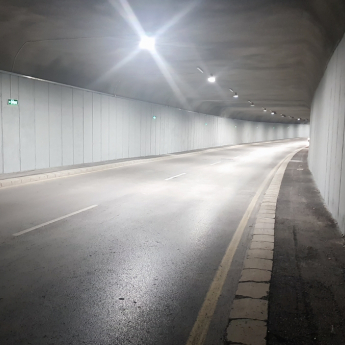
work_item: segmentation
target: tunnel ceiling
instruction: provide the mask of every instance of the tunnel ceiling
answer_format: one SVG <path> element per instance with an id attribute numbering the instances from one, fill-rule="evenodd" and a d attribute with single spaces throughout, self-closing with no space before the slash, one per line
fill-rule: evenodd
<path id="1" fill-rule="evenodd" d="M 127 97 L 220 116 L 259 121 L 294 122 L 296 118 L 308 119 L 312 97 L 329 59 L 345 30 L 345 5 L 343 0 L 265 0 L 217 0 L 199 1 L 165 0 L 120 0 L 116 1 L 92 0 L 2 0 L 0 6 L 0 69 L 110 94 Z M 156 37 L 156 52 L 137 49 L 143 33 Z M 216 77 L 216 83 L 209 83 L 207 79 L 211 73 Z M 238 93 L 239 98 L 235 99 L 229 88 Z M 272 110 L 277 113 L 273 116 L 269 114 Z"/>

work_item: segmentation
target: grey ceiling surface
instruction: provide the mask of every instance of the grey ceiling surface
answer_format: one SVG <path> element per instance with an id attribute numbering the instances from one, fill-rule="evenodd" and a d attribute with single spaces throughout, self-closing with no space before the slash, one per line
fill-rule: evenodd
<path id="1" fill-rule="evenodd" d="M 309 118 L 310 106 L 313 94 L 331 55 L 345 31 L 345 0 L 236 0 L 183 1 L 179 0 L 18 0 L 0 0 L 0 69 L 106 93 L 222 116 L 248 120 L 283 122 L 295 122 L 287 116 Z M 137 49 L 142 32 L 156 37 L 156 53 Z M 217 79 L 215 84 L 207 83 L 208 74 L 214 74 Z M 276 111 L 277 115 L 273 116 L 261 110 L 265 108 Z M 241 96 L 237 100 L 233 98 L 230 87 Z M 196 68 L 201 67 L 205 73 L 200 73 Z M 255 106 L 251 107 L 247 100 L 254 102 Z"/>

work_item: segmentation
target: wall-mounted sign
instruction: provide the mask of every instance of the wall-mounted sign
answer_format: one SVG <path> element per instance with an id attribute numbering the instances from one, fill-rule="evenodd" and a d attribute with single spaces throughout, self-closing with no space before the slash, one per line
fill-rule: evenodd
<path id="1" fill-rule="evenodd" d="M 8 105 L 18 105 L 18 100 L 12 99 L 8 99 Z"/>

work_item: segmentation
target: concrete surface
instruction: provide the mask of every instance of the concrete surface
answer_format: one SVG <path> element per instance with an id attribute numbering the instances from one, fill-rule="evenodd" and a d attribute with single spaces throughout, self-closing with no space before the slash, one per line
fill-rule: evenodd
<path id="1" fill-rule="evenodd" d="M 258 187 L 277 163 L 290 152 L 305 145 L 305 141 L 293 140 L 288 142 L 254 145 L 157 162 L 8 188 L 0 190 L 0 277 L 0 343 L 8 345 L 35 344 L 117 344 L 168 345 L 185 343 L 196 319 L 206 293 L 236 228 Z M 233 297 L 234 298 L 254 219 L 250 220 L 239 245 L 216 309 L 205 345 L 210 345 L 223 340 Z M 91 206 L 96 207 L 16 237 L 17 233 Z M 168 177 L 187 173 L 175 179 L 166 181 Z"/>
<path id="2" fill-rule="evenodd" d="M 245 1 L 223 0 L 204 1 L 166 0 L 93 1 L 89 0 L 49 0 L 49 7 L 46 1 L 2 0 L 0 10 L 3 15 L 0 25 L 0 69 L 99 91 L 210 114 L 249 120 L 297 123 L 297 117 L 309 118 L 311 101 L 326 64 L 345 30 L 345 5 L 343 0 L 292 0 L 288 1 L 266 0 Z M 151 35 L 157 35 L 157 53 L 153 56 L 146 51 L 137 51 L 142 31 Z M 217 83 L 212 85 L 206 81 L 210 73 L 217 77 Z M 237 101 L 233 99 L 228 88 L 232 88 L 241 95 Z M 278 116 L 263 113 L 262 107 L 275 110 Z M 128 7 L 128 3 L 139 20 L 140 31 Z M 295 120 L 279 117 L 281 113 L 293 116 Z M 247 100 L 255 101 L 256 107 L 250 107 Z M 196 67 L 201 67 L 205 73 L 200 73 Z"/>
<path id="3" fill-rule="evenodd" d="M 321 82 L 314 96 L 311 112 L 311 131 L 310 152 L 308 160 L 311 172 L 329 210 L 337 221 L 342 232 L 345 234 L 345 152 L 344 148 L 345 144 L 345 36 L 334 53 Z"/>
<path id="4" fill-rule="evenodd" d="M 308 168 L 307 161 L 308 149 L 297 154 L 294 162 L 290 162 L 283 180 L 277 204 L 275 232 L 275 244 L 272 276 L 269 299 L 268 345 L 276 345 L 280 344 L 293 345 L 299 344 L 308 345 L 314 344 L 321 345 L 339 345 L 345 343 L 344 321 L 345 317 L 345 292 L 344 279 L 345 255 L 344 241 L 334 220 L 327 209 Z"/>
<path id="5" fill-rule="evenodd" d="M 159 155 L 226 145 L 309 136 L 309 125 L 292 125 L 260 123 L 227 119 L 209 115 L 192 113 L 174 108 L 99 94 L 66 86 L 57 85 L 2 73 L 0 73 L 0 173 L 8 173 L 112 160 Z M 7 105 L 7 99 L 14 98 L 19 100 L 19 106 Z"/>

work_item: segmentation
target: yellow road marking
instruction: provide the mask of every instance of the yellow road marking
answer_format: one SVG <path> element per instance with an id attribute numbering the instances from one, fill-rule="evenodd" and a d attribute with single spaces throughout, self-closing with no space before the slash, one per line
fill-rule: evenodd
<path id="1" fill-rule="evenodd" d="M 195 323 L 187 341 L 186 345 L 203 345 L 205 341 L 212 318 L 220 295 L 226 278 L 230 269 L 233 258 L 241 239 L 246 226 L 251 215 L 260 196 L 268 183 L 281 165 L 285 160 L 290 159 L 301 149 L 299 149 L 291 153 L 275 166 L 260 186 L 250 203 L 236 230 L 234 235 L 229 245 L 218 269 L 207 293 L 202 306 L 199 312 Z"/>

